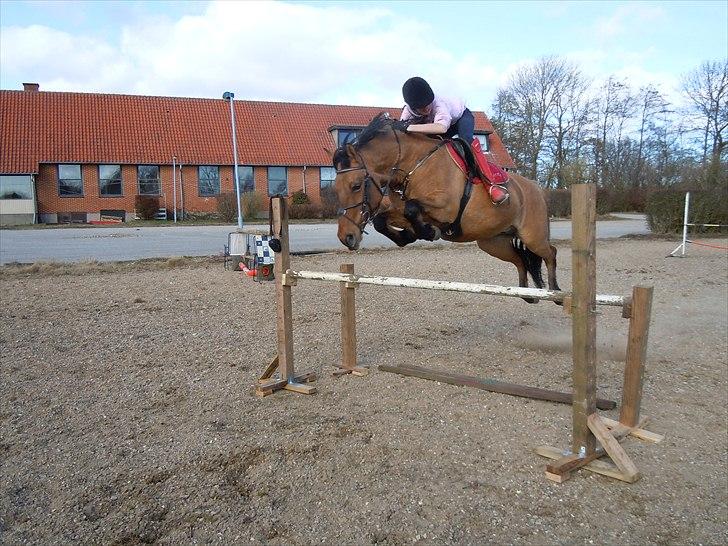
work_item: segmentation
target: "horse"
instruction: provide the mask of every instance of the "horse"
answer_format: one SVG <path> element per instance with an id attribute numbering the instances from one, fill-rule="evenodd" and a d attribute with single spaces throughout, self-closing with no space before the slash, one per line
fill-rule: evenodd
<path id="1" fill-rule="evenodd" d="M 535 182 L 510 171 L 507 186 L 511 197 L 506 202 L 495 206 L 483 184 L 473 185 L 448 154 L 443 141 L 425 135 L 406 132 L 406 124 L 392 119 L 386 112 L 375 116 L 352 143 L 346 142 L 333 152 L 332 161 L 336 171 L 335 190 L 340 206 L 337 237 L 350 250 L 358 250 L 367 225 L 371 222 L 375 229 L 401 247 L 420 239 L 432 241 L 441 238 L 454 242 L 476 242 L 480 249 L 501 260 L 512 263 L 517 268 L 519 287 L 528 287 L 528 273 L 538 288 L 543 288 L 542 262 L 546 263 L 549 290 L 560 290 L 556 277 L 556 248 L 550 244 L 549 220 L 544 193 Z M 523 298 L 530 303 L 537 303 L 535 299 Z"/>

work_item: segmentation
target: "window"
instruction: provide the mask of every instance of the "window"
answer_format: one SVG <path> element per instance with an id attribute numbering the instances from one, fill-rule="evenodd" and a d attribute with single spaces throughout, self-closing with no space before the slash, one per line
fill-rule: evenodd
<path id="1" fill-rule="evenodd" d="M 0 176 L 0 199 L 33 199 L 33 185 L 31 176 L 27 175 L 23 176 L 18 175 L 14 176 L 5 175 L 7 176 Z"/>
<path id="2" fill-rule="evenodd" d="M 121 165 L 99 165 L 99 194 L 103 197 L 107 197 L 122 196 L 122 186 Z"/>
<path id="3" fill-rule="evenodd" d="M 203 165 L 198 167 L 198 191 L 200 196 L 214 196 L 220 194 L 220 185 L 219 166 L 207 166 Z"/>
<path id="4" fill-rule="evenodd" d="M 342 146 L 345 142 L 352 143 L 357 137 L 360 131 L 353 129 L 340 129 L 336 132 L 338 133 L 337 140 L 337 146 Z"/>
<path id="5" fill-rule="evenodd" d="M 288 191 L 287 176 L 287 167 L 276 167 L 272 166 L 268 168 L 268 192 L 270 196 L 283 195 L 287 195 Z"/>
<path id="6" fill-rule="evenodd" d="M 159 175 L 159 167 L 151 165 L 140 165 L 138 168 L 138 191 L 139 195 L 161 195 L 161 187 Z"/>
<path id="7" fill-rule="evenodd" d="M 64 165 L 58 165 L 58 186 L 59 196 L 64 197 L 74 197 L 83 196 L 83 183 L 81 175 L 81 164 L 66 164 Z"/>
<path id="8" fill-rule="evenodd" d="M 320 188 L 323 189 L 329 188 L 333 188 L 334 183 L 336 175 L 336 170 L 332 167 L 320 167 Z"/>
<path id="9" fill-rule="evenodd" d="M 240 188 L 241 193 L 254 191 L 254 175 L 252 166 L 238 166 L 238 180 Z"/>
<path id="10" fill-rule="evenodd" d="M 489 139 L 487 134 L 476 134 L 475 137 L 476 138 L 480 141 L 482 151 L 484 152 L 488 152 L 489 150 Z"/>

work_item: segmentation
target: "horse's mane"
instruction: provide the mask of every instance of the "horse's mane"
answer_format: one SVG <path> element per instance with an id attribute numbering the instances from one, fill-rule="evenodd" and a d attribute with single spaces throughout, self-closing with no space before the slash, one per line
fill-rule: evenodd
<path id="1" fill-rule="evenodd" d="M 353 142 L 346 142 L 337 148 L 333 155 L 333 166 L 338 169 L 350 167 L 350 159 L 346 150 L 347 144 L 351 144 L 357 152 L 360 150 L 368 143 L 375 139 L 376 137 L 384 134 L 392 128 L 403 132 L 406 127 L 406 123 L 394 119 L 386 112 L 381 112 L 374 117 Z"/>

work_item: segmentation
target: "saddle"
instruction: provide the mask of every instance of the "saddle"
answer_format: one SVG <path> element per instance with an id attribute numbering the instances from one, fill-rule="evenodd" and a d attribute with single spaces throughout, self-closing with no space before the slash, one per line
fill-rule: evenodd
<path id="1" fill-rule="evenodd" d="M 458 166 L 462 172 L 468 176 L 473 175 L 472 183 L 489 185 L 493 184 L 505 186 L 508 180 L 508 173 L 482 155 L 482 161 L 478 161 L 470 145 L 460 138 L 454 138 L 447 143 L 447 149 L 451 158 Z"/>

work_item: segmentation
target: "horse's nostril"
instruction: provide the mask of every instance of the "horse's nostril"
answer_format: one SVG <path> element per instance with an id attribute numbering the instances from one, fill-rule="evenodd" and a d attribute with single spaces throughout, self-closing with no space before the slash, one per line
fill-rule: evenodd
<path id="1" fill-rule="evenodd" d="M 350 248 L 352 248 L 356 243 L 356 241 L 354 235 L 350 234 L 349 233 L 346 237 L 346 246 Z"/>

